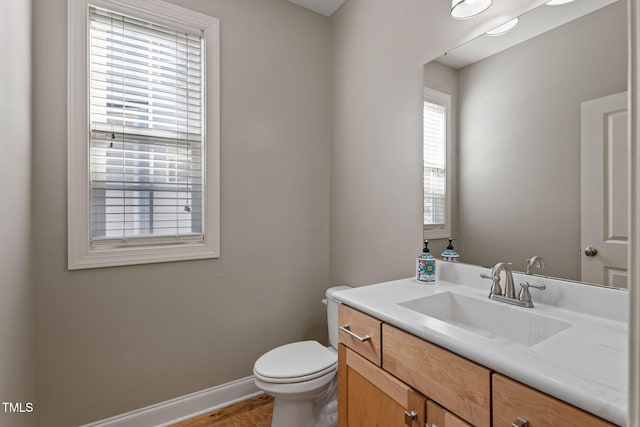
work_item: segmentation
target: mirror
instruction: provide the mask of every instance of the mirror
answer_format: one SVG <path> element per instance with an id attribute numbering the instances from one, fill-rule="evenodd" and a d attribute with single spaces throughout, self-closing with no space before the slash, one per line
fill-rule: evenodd
<path id="1" fill-rule="evenodd" d="M 447 171 L 451 173 L 449 191 L 451 211 L 450 233 L 462 262 L 490 267 L 499 262 L 512 262 L 514 271 L 524 271 L 527 259 L 535 255 L 544 257 L 545 269 L 534 269 L 536 274 L 614 287 L 626 287 L 627 169 L 626 136 L 627 44 L 627 9 L 624 0 L 579 0 L 563 5 L 543 5 L 520 17 L 517 25 L 507 33 L 497 36 L 483 35 L 424 65 L 425 98 L 442 93 L 450 96 L 449 154 Z M 425 231 L 425 238 L 431 241 L 432 253 L 439 254 L 447 244 L 442 232 Z M 587 245 L 599 250 L 596 256 L 585 255 Z M 425 141 L 425 159 L 433 154 Z"/>

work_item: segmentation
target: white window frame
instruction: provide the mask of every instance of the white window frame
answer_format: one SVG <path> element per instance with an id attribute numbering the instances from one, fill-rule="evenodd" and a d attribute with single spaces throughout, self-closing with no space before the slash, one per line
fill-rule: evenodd
<path id="1" fill-rule="evenodd" d="M 453 170 L 452 123 L 452 103 L 450 95 L 430 88 L 424 87 L 424 96 L 422 105 L 424 109 L 424 101 L 434 103 L 445 107 L 446 111 L 445 138 L 445 200 L 445 222 L 444 227 L 439 227 L 423 224 L 423 237 L 426 239 L 450 238 L 452 231 L 452 203 L 453 193 L 452 178 Z M 421 148 L 424 153 L 424 140 Z M 424 160 L 421 156 L 422 162 L 424 168 Z M 424 135 L 424 128 L 421 133 Z M 424 177 L 422 177 L 422 182 L 424 182 Z M 424 188 L 422 193 L 424 198 Z"/>
<path id="2" fill-rule="evenodd" d="M 68 40 L 67 155 L 68 239 L 68 270 L 198 259 L 220 257 L 219 173 L 220 169 L 219 150 L 220 141 L 219 20 L 160 0 L 68 0 Z M 204 83 L 206 88 L 204 104 L 205 118 L 204 122 L 205 178 L 204 206 L 205 212 L 203 228 L 204 238 L 203 242 L 170 242 L 160 245 L 145 245 L 144 240 L 128 245 L 124 242 L 116 247 L 92 247 L 90 237 L 89 123 L 88 54 L 88 15 L 90 5 L 135 18 L 186 31 L 202 31 L 204 39 Z"/>

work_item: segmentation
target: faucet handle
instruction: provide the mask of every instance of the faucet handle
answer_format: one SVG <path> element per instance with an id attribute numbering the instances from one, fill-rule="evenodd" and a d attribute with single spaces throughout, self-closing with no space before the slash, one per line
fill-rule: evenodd
<path id="1" fill-rule="evenodd" d="M 531 295 L 529 289 L 531 287 L 541 290 L 542 290 L 546 289 L 546 285 L 542 284 L 538 285 L 531 284 L 528 282 L 524 282 L 520 284 L 521 288 L 520 293 L 519 291 L 518 299 L 521 301 L 527 302 L 531 302 Z"/>
<path id="2" fill-rule="evenodd" d="M 491 289 L 490 288 L 489 298 L 490 298 L 494 295 L 502 295 L 502 289 L 500 285 L 500 275 L 481 273 L 479 277 L 492 280 Z"/>

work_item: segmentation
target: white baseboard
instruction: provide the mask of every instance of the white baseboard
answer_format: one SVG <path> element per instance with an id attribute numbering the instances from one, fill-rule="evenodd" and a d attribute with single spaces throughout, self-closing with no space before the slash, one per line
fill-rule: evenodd
<path id="1" fill-rule="evenodd" d="M 153 405 L 82 426 L 80 427 L 166 427 L 178 422 L 254 397 L 262 393 L 255 385 L 253 376 L 244 378 L 214 387 Z"/>

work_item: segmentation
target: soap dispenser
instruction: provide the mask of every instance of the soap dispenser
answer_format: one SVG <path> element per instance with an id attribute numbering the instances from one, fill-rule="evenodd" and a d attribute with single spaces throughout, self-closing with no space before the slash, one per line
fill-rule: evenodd
<path id="1" fill-rule="evenodd" d="M 428 240 L 424 240 L 424 246 L 423 251 L 417 259 L 416 277 L 418 281 L 427 283 L 431 282 L 435 282 L 436 278 L 436 260 L 430 253 L 428 246 Z"/>
<path id="2" fill-rule="evenodd" d="M 459 260 L 459 254 L 455 251 L 453 246 L 452 243 L 453 238 L 449 238 L 449 243 L 445 251 L 441 253 L 442 259 L 443 261 L 458 262 Z"/>

